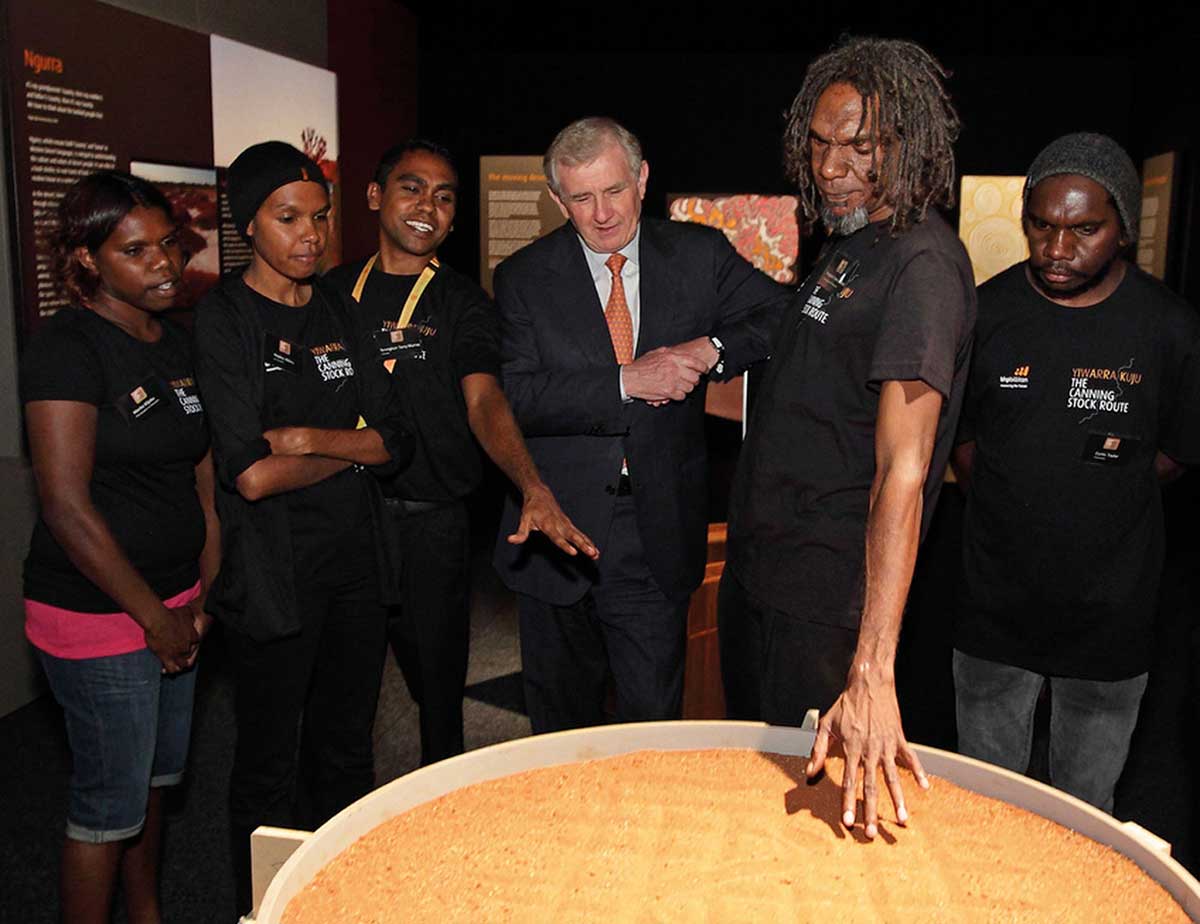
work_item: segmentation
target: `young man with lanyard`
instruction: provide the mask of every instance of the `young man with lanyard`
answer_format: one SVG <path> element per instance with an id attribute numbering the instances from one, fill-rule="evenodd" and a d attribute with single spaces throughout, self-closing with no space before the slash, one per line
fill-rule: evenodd
<path id="1" fill-rule="evenodd" d="M 519 528 L 508 540 L 517 545 L 538 531 L 568 554 L 598 558 L 596 546 L 570 522 L 537 472 L 499 383 L 498 323 L 491 301 L 475 283 L 437 261 L 437 249 L 453 228 L 459 180 L 449 152 L 433 143 L 415 138 L 386 151 L 367 190 L 368 207 L 379 214 L 379 251 L 367 260 L 337 268 L 326 278 L 357 301 L 357 317 L 374 339 L 380 359 L 407 392 L 418 444 L 412 466 L 383 486 L 402 552 L 401 603 L 389 616 L 389 636 L 394 655 L 419 706 L 423 765 L 463 752 L 462 704 L 469 638 L 469 559 L 468 518 L 463 499 L 478 486 L 483 472 L 476 441 L 519 490 L 524 500 Z"/>

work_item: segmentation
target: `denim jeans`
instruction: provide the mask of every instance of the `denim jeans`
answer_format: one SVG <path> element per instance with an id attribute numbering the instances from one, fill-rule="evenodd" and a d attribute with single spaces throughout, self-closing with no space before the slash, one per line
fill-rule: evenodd
<path id="1" fill-rule="evenodd" d="M 1051 784 L 1111 814 L 1114 790 L 1124 766 L 1147 680 L 1147 673 L 1120 681 L 1099 681 L 1060 677 L 1046 677 L 1017 667 L 976 658 L 955 649 L 953 657 L 959 752 L 1023 774 L 1029 766 L 1036 703 L 1044 681 L 1050 682 L 1049 768 Z"/>
<path id="2" fill-rule="evenodd" d="M 117 655 L 74 660 L 58 658 L 38 649 L 38 654 L 53 693 L 63 709 L 73 762 L 66 833 L 70 839 L 92 843 L 106 843 L 134 837 L 142 830 L 150 788 L 177 784 L 182 779 L 189 745 L 196 669 L 173 675 L 163 675 L 161 661 L 147 649 Z"/>

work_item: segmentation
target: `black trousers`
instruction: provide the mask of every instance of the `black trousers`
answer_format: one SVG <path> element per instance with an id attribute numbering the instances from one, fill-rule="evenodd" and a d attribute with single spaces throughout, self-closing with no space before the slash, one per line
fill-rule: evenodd
<path id="1" fill-rule="evenodd" d="M 568 606 L 556 606 L 519 594 L 520 636 L 526 702 L 534 733 L 604 724 L 607 681 L 610 675 L 615 689 L 616 722 L 678 719 L 681 713 L 688 599 L 672 600 L 663 594 L 647 566 L 631 497 L 618 498 L 612 525 L 597 565 L 598 579 L 580 601 Z"/>
<path id="2" fill-rule="evenodd" d="M 756 600 L 727 569 L 722 576 L 718 598 L 718 621 L 721 670 L 729 719 L 764 721 L 772 725 L 800 726 L 808 709 L 828 710 L 844 689 L 857 642 L 858 630 L 808 622 Z"/>
<path id="3" fill-rule="evenodd" d="M 378 588 L 373 575 L 346 586 L 327 588 L 298 586 L 297 597 L 303 629 L 298 635 L 262 643 L 227 628 L 225 633 L 235 676 L 236 747 L 230 785 L 231 828 L 239 913 L 250 909 L 249 833 L 260 824 L 312 828 L 375 788 L 372 734 L 385 654 L 385 609 L 378 602 Z M 303 784 L 308 810 L 297 811 L 297 794 Z"/>
<path id="4" fill-rule="evenodd" d="M 425 512 L 405 514 L 391 507 L 403 554 L 403 603 L 388 612 L 388 636 L 394 657 L 403 674 L 410 694 L 419 707 L 421 763 L 426 765 L 463 752 L 463 701 L 469 651 L 469 518 L 465 505 L 459 502 Z"/>

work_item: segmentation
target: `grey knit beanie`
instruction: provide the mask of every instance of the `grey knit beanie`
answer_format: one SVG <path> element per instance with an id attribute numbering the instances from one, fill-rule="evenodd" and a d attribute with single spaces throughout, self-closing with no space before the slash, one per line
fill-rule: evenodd
<path id="1" fill-rule="evenodd" d="M 1089 178 L 1107 190 L 1113 199 L 1123 227 L 1123 236 L 1130 244 L 1138 239 L 1141 210 L 1141 180 L 1132 160 L 1122 147 L 1110 137 L 1096 133 L 1080 132 L 1062 136 L 1049 144 L 1037 155 L 1030 167 L 1024 189 L 1024 207 L 1027 208 L 1031 191 L 1041 180 L 1053 175 L 1074 174 Z"/>

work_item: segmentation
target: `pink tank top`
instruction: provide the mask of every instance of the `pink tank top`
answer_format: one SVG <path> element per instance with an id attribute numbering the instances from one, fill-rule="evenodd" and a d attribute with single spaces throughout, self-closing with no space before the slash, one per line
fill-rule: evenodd
<path id="1" fill-rule="evenodd" d="M 26 599 L 25 604 L 25 634 L 31 644 L 54 657 L 73 660 L 126 654 L 146 647 L 143 629 L 126 613 L 97 614 L 77 612 Z M 196 599 L 200 595 L 201 585 L 198 581 L 194 586 L 164 601 L 166 608 L 182 606 Z"/>

